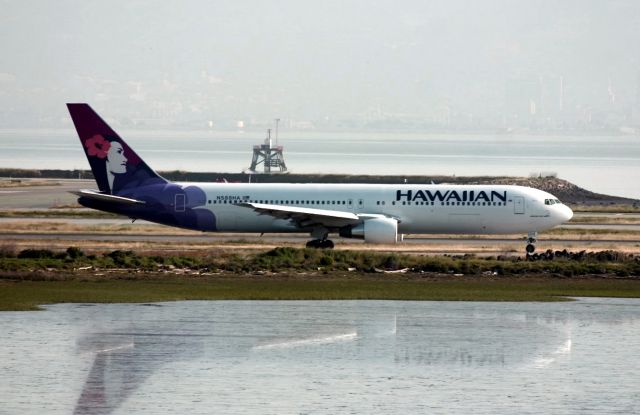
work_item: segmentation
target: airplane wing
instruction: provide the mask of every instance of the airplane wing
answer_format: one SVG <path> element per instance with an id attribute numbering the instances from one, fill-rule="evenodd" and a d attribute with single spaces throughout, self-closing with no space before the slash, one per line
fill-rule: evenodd
<path id="1" fill-rule="evenodd" d="M 341 227 L 358 223 L 362 221 L 356 214 L 349 212 L 319 209 L 256 203 L 239 203 L 238 206 L 250 208 L 262 215 L 268 215 L 278 219 L 290 220 L 295 223 L 298 227 L 303 228 L 311 227 L 320 225 L 328 228 Z"/>
<path id="2" fill-rule="evenodd" d="M 68 192 L 78 196 L 90 199 L 97 200 L 105 202 L 110 202 L 122 204 L 132 205 L 141 204 L 145 204 L 145 202 L 139 200 L 118 196 L 102 193 L 91 190 L 79 190 L 77 191 L 70 191 Z"/>

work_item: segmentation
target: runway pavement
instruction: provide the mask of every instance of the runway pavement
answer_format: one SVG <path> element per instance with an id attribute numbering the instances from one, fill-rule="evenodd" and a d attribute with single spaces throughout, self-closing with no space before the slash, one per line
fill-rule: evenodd
<path id="1" fill-rule="evenodd" d="M 14 245 L 20 249 L 41 247 L 64 249 L 69 246 L 80 246 L 86 249 L 104 250 L 123 249 L 142 249 L 168 251 L 182 250 L 235 249 L 266 249 L 284 245 L 298 247 L 304 247 L 309 238 L 306 234 L 273 235 L 243 234 L 195 234 L 191 235 L 145 234 L 92 233 L 68 233 L 64 234 L 31 232 L 27 233 L 0 233 L 0 237 L 7 245 Z M 460 254 L 471 253 L 485 255 L 524 254 L 525 243 L 523 238 L 487 238 L 466 237 L 458 238 L 426 237 L 406 237 L 403 242 L 395 245 L 377 245 L 365 244 L 360 240 L 333 238 L 337 249 L 362 249 L 385 252 L 392 252 L 442 254 Z M 592 250 L 617 250 L 632 253 L 640 253 L 640 240 L 614 240 L 548 239 L 541 238 L 536 246 L 539 253 L 548 249 L 557 250 L 567 249 L 571 251 Z"/>
<path id="2" fill-rule="evenodd" d="M 69 190 L 88 189 L 96 188 L 95 181 L 89 180 L 51 179 L 52 185 L 38 186 L 29 186 L 7 187 L 0 188 L 0 209 L 46 209 L 58 206 L 76 204 L 77 196 L 69 193 Z"/>

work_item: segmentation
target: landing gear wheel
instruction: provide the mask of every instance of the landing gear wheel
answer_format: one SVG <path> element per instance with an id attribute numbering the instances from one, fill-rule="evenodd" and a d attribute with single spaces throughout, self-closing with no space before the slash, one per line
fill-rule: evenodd
<path id="1" fill-rule="evenodd" d="M 333 249 L 334 247 L 334 243 L 330 240 L 323 240 L 321 243 L 321 244 L 320 248 L 327 249 Z"/>
<path id="2" fill-rule="evenodd" d="M 537 236 L 538 236 L 537 232 L 533 231 L 532 231 L 528 233 L 526 241 L 527 244 L 526 247 L 527 258 L 534 255 L 535 249 L 535 245 L 537 241 Z"/>
<path id="3" fill-rule="evenodd" d="M 315 239 L 317 240 L 313 240 L 306 243 L 306 247 L 308 248 L 321 249 L 332 249 L 334 248 L 334 244 L 331 240 L 325 239 L 326 240 Z"/>

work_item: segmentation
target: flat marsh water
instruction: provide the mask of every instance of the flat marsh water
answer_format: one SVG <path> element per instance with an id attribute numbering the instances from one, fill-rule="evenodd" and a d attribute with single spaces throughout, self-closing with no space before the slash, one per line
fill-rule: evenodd
<path id="1" fill-rule="evenodd" d="M 559 136 L 480 134 L 356 133 L 337 133 L 288 132 L 280 131 L 280 144 L 284 145 L 285 159 L 290 170 L 296 173 L 320 173 L 418 175 L 499 176 L 527 176 L 532 173 L 555 172 L 559 176 L 592 191 L 612 195 L 640 198 L 640 139 L 635 136 Z M 250 165 L 253 145 L 263 143 L 262 133 L 215 132 L 199 131 L 124 131 L 120 134 L 150 166 L 157 170 L 177 170 L 215 172 L 240 172 Z M 74 130 L 0 130 L 0 167 L 51 169 L 85 169 L 89 167 Z"/>
<path id="2" fill-rule="evenodd" d="M 139 304 L 57 304 L 41 312 L 0 312 L 0 414 L 42 413 L 53 414 L 201 413 L 256 414 L 417 413 L 451 414 L 542 413 L 567 414 L 639 413 L 640 400 L 640 299 L 585 298 L 575 302 L 535 303 L 352 301 L 216 301 Z"/>

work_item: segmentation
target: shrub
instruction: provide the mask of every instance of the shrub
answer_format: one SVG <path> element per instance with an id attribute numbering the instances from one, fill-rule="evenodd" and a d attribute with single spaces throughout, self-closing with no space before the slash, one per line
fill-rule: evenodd
<path id="1" fill-rule="evenodd" d="M 136 259 L 136 255 L 133 251 L 127 250 L 126 251 L 120 250 L 115 250 L 105 256 L 111 258 L 116 266 L 127 266 L 132 265 L 132 260 Z"/>
<path id="2" fill-rule="evenodd" d="M 23 259 L 51 259 L 56 257 L 56 255 L 53 251 L 46 249 L 25 249 L 18 254 L 18 258 Z"/>
<path id="3" fill-rule="evenodd" d="M 327 255 L 325 255 L 320 258 L 319 263 L 322 266 L 331 266 L 334 264 L 334 260 L 331 256 Z"/>
<path id="4" fill-rule="evenodd" d="M 66 250 L 66 254 L 72 259 L 76 259 L 85 256 L 84 252 L 80 249 L 76 247 L 70 247 Z"/>

